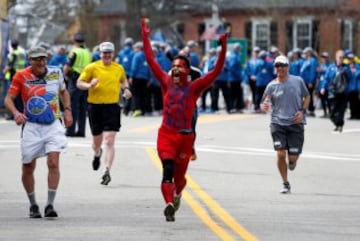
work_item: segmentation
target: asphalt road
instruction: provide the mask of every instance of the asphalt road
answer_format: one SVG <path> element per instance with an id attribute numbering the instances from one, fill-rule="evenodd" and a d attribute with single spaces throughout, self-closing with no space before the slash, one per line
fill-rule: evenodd
<path id="1" fill-rule="evenodd" d="M 84 138 L 70 138 L 68 151 L 61 156 L 61 181 L 55 204 L 60 217 L 56 220 L 32 220 L 27 217 L 29 204 L 21 183 L 21 167 L 19 147 L 20 128 L 13 123 L 0 119 L 0 156 L 1 164 L 0 187 L 0 241 L 50 241 L 54 240 L 79 241 L 119 240 L 156 241 L 163 240 L 170 241 L 199 240 L 204 241 L 223 240 L 300 241 L 308 240 L 325 241 L 355 241 L 360 239 L 360 121 L 346 121 L 343 134 L 331 134 L 333 127 L 328 119 L 308 118 L 306 129 L 304 151 L 294 172 L 289 173 L 292 186 L 292 195 L 280 195 L 281 181 L 276 166 L 275 153 L 272 148 L 269 130 L 269 115 L 235 114 L 200 115 L 196 144 L 198 160 L 190 164 L 187 178 L 188 184 L 183 194 L 182 203 L 174 223 L 166 223 L 162 213 L 164 204 L 160 191 L 161 172 L 155 149 L 157 128 L 161 122 L 161 117 L 123 117 L 121 132 L 117 135 L 115 164 L 112 173 L 112 182 L 107 186 L 99 185 L 102 169 L 96 172 L 91 169 L 92 154 L 90 133 Z M 36 173 L 36 195 L 42 212 L 47 198 L 47 170 L 45 159 L 41 157 L 38 161 Z"/>

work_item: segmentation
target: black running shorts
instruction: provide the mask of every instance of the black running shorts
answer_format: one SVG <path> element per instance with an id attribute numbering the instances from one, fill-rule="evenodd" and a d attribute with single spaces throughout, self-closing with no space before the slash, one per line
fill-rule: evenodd
<path id="1" fill-rule="evenodd" d="M 276 124 L 272 123 L 270 126 L 271 133 L 273 141 L 274 148 L 275 150 L 279 150 L 283 149 L 287 150 L 289 154 L 294 154 L 296 155 L 301 154 L 303 145 L 304 143 L 304 125 L 302 124 L 295 124 L 287 126 L 283 126 Z"/>
<path id="2" fill-rule="evenodd" d="M 88 112 L 89 120 L 91 131 L 93 136 L 99 135 L 104 131 L 113 131 L 117 132 L 120 130 L 121 124 L 121 110 L 120 106 L 116 103 L 117 104 L 90 104 L 89 102 L 88 107 Z"/>

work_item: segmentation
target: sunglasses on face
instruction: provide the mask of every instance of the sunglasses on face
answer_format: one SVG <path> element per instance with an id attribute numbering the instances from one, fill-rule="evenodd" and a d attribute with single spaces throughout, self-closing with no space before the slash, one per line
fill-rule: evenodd
<path id="1" fill-rule="evenodd" d="M 46 61 L 48 59 L 45 57 L 38 57 L 34 58 L 30 58 L 30 60 L 38 62 L 42 61 Z"/>
<path id="2" fill-rule="evenodd" d="M 278 63 L 273 66 L 276 68 L 284 68 L 288 66 L 288 64 Z"/>

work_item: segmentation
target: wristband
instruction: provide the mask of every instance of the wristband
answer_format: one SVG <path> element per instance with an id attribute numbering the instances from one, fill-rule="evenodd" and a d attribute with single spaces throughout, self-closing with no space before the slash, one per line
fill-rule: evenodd
<path id="1" fill-rule="evenodd" d="M 64 110 L 67 110 L 72 111 L 71 107 L 64 107 Z"/>

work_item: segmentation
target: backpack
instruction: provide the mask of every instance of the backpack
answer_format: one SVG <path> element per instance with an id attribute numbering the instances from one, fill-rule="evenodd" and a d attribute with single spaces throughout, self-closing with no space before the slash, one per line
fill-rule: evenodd
<path id="1" fill-rule="evenodd" d="M 345 93 L 346 90 L 348 85 L 348 78 L 344 70 L 337 72 L 333 81 L 333 93 L 334 95 L 339 94 Z"/>

